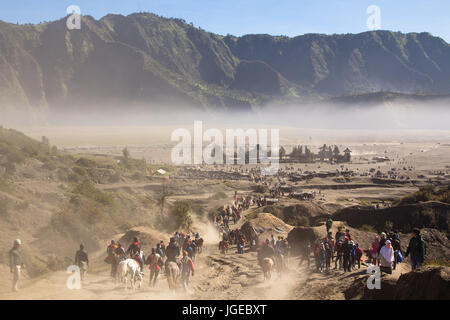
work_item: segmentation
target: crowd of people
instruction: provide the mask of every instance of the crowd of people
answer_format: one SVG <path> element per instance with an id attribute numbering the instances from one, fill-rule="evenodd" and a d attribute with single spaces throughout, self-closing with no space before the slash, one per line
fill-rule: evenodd
<path id="1" fill-rule="evenodd" d="M 236 192 L 233 200 L 232 206 L 228 205 L 220 210 L 217 214 L 213 215 L 212 220 L 213 224 L 217 226 L 222 226 L 226 229 L 228 229 L 231 221 L 236 225 L 241 218 L 242 211 L 246 210 L 253 204 L 253 200 L 251 196 L 242 197 L 238 197 Z"/>
<path id="2" fill-rule="evenodd" d="M 304 244 L 302 258 L 300 261 L 300 265 L 306 260 L 308 270 L 310 267 L 310 256 L 312 252 L 314 256 L 315 266 L 317 271 L 323 273 L 330 271 L 332 266 L 332 262 L 334 262 L 334 269 L 343 269 L 344 272 L 349 272 L 357 267 L 360 269 L 361 265 L 361 259 L 363 252 L 358 243 L 355 242 L 348 229 L 344 231 L 344 228 L 340 227 L 333 238 L 331 227 L 330 220 L 327 220 L 326 226 L 327 228 L 327 236 L 323 238 L 318 239 L 312 243 L 308 241 Z"/>
<path id="3" fill-rule="evenodd" d="M 168 245 L 161 240 L 152 248 L 149 255 L 145 257 L 140 240 L 136 236 L 126 250 L 121 243 L 112 239 L 106 250 L 107 256 L 104 261 L 111 265 L 110 277 L 116 278 L 117 268 L 120 262 L 130 258 L 136 260 L 143 276 L 145 264 L 149 267 L 149 285 L 154 287 L 159 275 L 169 262 L 175 262 L 180 269 L 183 286 L 187 288 L 190 276 L 194 276 L 196 254 L 200 252 L 204 241 L 197 232 L 194 236 L 180 232 L 175 232 Z M 287 240 L 281 236 L 271 238 L 260 242 L 258 234 L 255 230 L 246 236 L 241 228 L 230 229 L 230 220 L 236 225 L 241 218 L 242 212 L 251 206 L 258 204 L 258 197 L 247 196 L 239 198 L 235 192 L 233 204 L 225 207 L 213 217 L 213 223 L 223 235 L 219 245 L 219 250 L 225 255 L 231 245 L 236 244 L 237 254 L 244 254 L 244 249 L 247 244 L 250 251 L 257 252 L 259 266 L 264 258 L 271 258 L 275 265 L 284 259 L 289 258 L 291 248 Z M 347 272 L 361 268 L 363 250 L 345 227 L 340 226 L 334 236 L 331 231 L 333 222 L 330 215 L 325 223 L 326 229 L 326 236 L 315 241 L 305 241 L 300 261 L 300 265 L 306 261 L 308 270 L 310 267 L 310 257 L 313 253 L 316 270 L 322 274 L 330 271 L 334 261 L 334 270 L 338 269 Z M 390 274 L 404 258 L 410 256 L 412 271 L 423 264 L 426 253 L 426 246 L 419 229 L 414 229 L 406 251 L 402 253 L 400 236 L 397 231 L 388 233 L 382 232 L 374 238 L 371 248 L 366 251 L 371 263 L 380 267 L 381 272 Z M 12 291 L 18 291 L 18 284 L 21 277 L 22 270 L 25 266 L 21 250 L 21 239 L 15 239 L 13 248 L 9 251 L 11 271 L 13 275 Z M 80 269 L 82 281 L 89 267 L 89 257 L 82 243 L 75 255 L 75 263 Z M 280 190 L 273 190 L 278 196 Z"/>
<path id="4" fill-rule="evenodd" d="M 189 282 L 189 276 L 194 274 L 194 266 L 195 256 L 198 252 L 203 242 L 198 232 L 195 235 L 193 240 L 190 234 L 186 234 L 176 231 L 166 248 L 164 241 L 158 242 L 154 248 L 151 248 L 151 253 L 146 257 L 138 238 L 134 237 L 133 241 L 125 251 L 122 245 L 112 239 L 106 250 L 107 256 L 104 261 L 111 265 L 111 277 L 116 278 L 117 268 L 120 262 L 125 260 L 129 257 L 137 262 L 140 268 L 141 275 L 144 275 L 144 266 L 148 264 L 149 270 L 149 285 L 154 287 L 160 273 L 167 265 L 171 261 L 176 262 L 181 271 L 181 280 L 186 289 Z"/>
<path id="5" fill-rule="evenodd" d="M 330 271 L 332 263 L 334 261 L 334 270 L 342 270 L 345 272 L 350 272 L 356 268 L 360 269 L 363 256 L 363 251 L 357 242 L 353 239 L 349 229 L 344 230 L 344 226 L 340 226 L 334 237 L 331 231 L 332 223 L 331 217 L 326 221 L 327 235 L 324 239 L 318 239 L 312 243 L 307 241 L 304 245 L 302 257 L 300 261 L 300 265 L 306 261 L 308 269 L 310 268 L 310 258 L 311 252 L 314 256 L 316 271 L 323 273 Z M 374 238 L 371 248 L 366 251 L 371 263 L 380 267 L 380 272 L 391 274 L 396 268 L 398 263 L 401 263 L 409 254 L 411 258 L 412 271 L 421 266 L 424 261 L 426 252 L 426 246 L 419 229 L 413 229 L 411 238 L 406 251 L 403 256 L 399 232 L 395 231 L 388 233 L 382 232 Z"/>

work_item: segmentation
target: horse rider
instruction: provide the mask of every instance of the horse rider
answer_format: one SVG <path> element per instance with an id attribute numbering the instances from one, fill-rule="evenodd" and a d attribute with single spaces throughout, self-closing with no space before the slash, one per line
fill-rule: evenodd
<path id="1" fill-rule="evenodd" d="M 170 241 L 169 245 L 167 246 L 166 251 L 165 253 L 167 258 L 165 264 L 166 269 L 167 267 L 167 266 L 170 261 L 174 262 L 178 264 L 177 258 L 179 257 L 180 253 L 180 248 L 177 244 L 175 238 L 171 238 Z"/>
<path id="2" fill-rule="evenodd" d="M 180 262 L 181 262 L 181 275 L 184 288 L 187 289 L 189 282 L 190 275 L 194 276 L 195 269 L 194 268 L 194 264 L 192 260 L 188 255 L 187 251 L 183 251 L 183 257 Z"/>
<path id="3" fill-rule="evenodd" d="M 121 261 L 126 260 L 126 255 L 125 251 L 120 243 L 118 243 L 118 246 L 114 252 L 116 257 L 117 263 L 117 264 Z"/>
<path id="4" fill-rule="evenodd" d="M 156 249 L 155 250 L 157 254 L 159 254 L 162 259 L 164 259 L 165 253 L 164 246 L 163 248 L 163 243 L 162 241 L 156 245 Z"/>
<path id="5" fill-rule="evenodd" d="M 258 253 L 258 257 L 259 265 L 262 266 L 262 263 L 263 259 L 267 258 L 271 258 L 275 265 L 275 253 L 274 249 L 270 246 L 270 242 L 269 239 L 266 239 Z"/>
<path id="6" fill-rule="evenodd" d="M 190 242 L 186 249 L 188 252 L 189 257 L 194 260 L 195 260 L 195 256 L 197 251 L 195 241 L 190 241 Z"/>
<path id="7" fill-rule="evenodd" d="M 80 249 L 76 252 L 75 259 L 75 265 L 76 265 L 80 268 L 80 272 L 81 280 L 85 279 L 84 278 L 84 276 L 87 271 L 89 266 L 89 262 L 88 255 L 84 248 L 84 244 L 80 244 Z"/>
<path id="8" fill-rule="evenodd" d="M 140 266 L 140 270 L 142 274 L 143 272 L 144 262 L 141 256 L 141 247 L 139 241 L 137 237 L 134 237 L 133 242 L 128 248 L 126 252 L 126 254 L 129 254 L 131 258 L 132 258 L 138 262 Z"/>

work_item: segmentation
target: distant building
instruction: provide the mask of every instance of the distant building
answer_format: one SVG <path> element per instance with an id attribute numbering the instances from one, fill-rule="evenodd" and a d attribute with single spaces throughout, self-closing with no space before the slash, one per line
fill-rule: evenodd
<path id="1" fill-rule="evenodd" d="M 344 161 L 346 162 L 350 162 L 351 160 L 351 153 L 352 151 L 348 148 L 347 148 L 343 151 L 344 153 Z"/>

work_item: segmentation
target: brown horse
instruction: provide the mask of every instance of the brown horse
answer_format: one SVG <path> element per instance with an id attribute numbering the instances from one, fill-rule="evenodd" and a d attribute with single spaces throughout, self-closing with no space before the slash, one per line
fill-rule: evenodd
<path id="1" fill-rule="evenodd" d="M 271 278 L 271 274 L 273 267 L 274 263 L 272 259 L 270 258 L 264 258 L 262 262 L 262 268 L 264 275 L 264 280 L 270 280 Z"/>
<path id="2" fill-rule="evenodd" d="M 275 256 L 276 263 L 275 265 L 279 280 L 280 278 L 281 280 L 282 273 L 285 268 L 285 260 L 283 255 L 281 254 L 279 254 Z"/>
<path id="3" fill-rule="evenodd" d="M 196 246 L 197 253 L 201 253 L 202 251 L 203 244 L 204 240 L 201 238 L 197 239 L 195 239 L 194 242 Z"/>

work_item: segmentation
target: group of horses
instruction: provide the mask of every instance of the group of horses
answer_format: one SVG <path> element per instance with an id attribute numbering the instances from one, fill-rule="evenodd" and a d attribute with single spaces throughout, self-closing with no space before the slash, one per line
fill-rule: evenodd
<path id="1" fill-rule="evenodd" d="M 129 285 L 133 292 L 136 288 L 136 284 L 141 289 L 143 278 L 140 269 L 139 263 L 135 259 L 129 258 L 118 263 L 116 273 L 116 284 L 125 284 L 125 290 L 127 290 Z M 174 290 L 178 287 L 178 283 L 181 277 L 181 270 L 178 264 L 171 261 L 166 264 L 165 271 L 166 276 L 170 290 Z M 195 252 L 190 256 L 194 261 L 195 257 L 195 254 L 198 254 L 202 252 L 204 240 L 202 238 L 198 238 L 193 241 L 195 245 Z M 141 249 L 140 256 L 143 262 L 145 260 L 145 256 L 143 251 Z"/>
<path id="2" fill-rule="evenodd" d="M 140 289 L 142 286 L 143 277 L 141 273 L 139 263 L 134 259 L 129 258 L 120 262 L 119 262 L 116 273 L 116 284 L 125 284 L 125 290 L 128 290 L 129 285 L 133 292 L 136 288 L 136 285 Z M 169 261 L 166 266 L 165 272 L 169 287 L 169 289 L 173 290 L 177 288 L 178 284 L 181 274 L 180 268 L 176 262 Z"/>
<path id="3" fill-rule="evenodd" d="M 130 283 L 132 289 L 135 290 L 137 281 L 140 289 L 142 285 L 142 275 L 140 271 L 140 267 L 137 261 L 133 259 L 129 258 L 120 262 L 119 262 L 116 273 L 116 282 L 121 283 L 125 283 L 125 290 L 129 289 L 128 288 L 128 283 Z"/>

